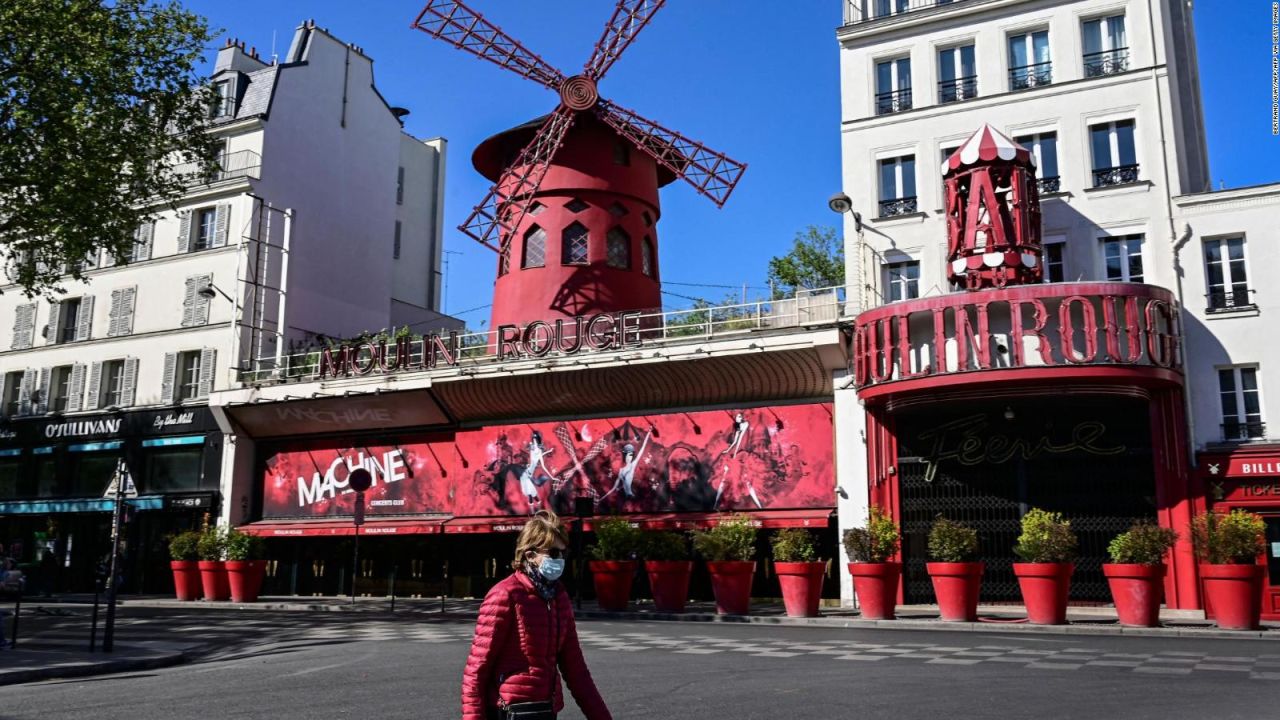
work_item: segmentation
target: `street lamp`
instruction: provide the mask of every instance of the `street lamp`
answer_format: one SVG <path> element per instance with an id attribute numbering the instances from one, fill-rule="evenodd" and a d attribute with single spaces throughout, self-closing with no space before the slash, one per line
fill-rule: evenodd
<path id="1" fill-rule="evenodd" d="M 348 485 L 356 494 L 353 516 L 355 533 L 354 537 L 353 572 L 351 583 L 351 601 L 353 605 L 356 600 L 356 585 L 359 573 L 359 535 L 360 527 L 365 521 L 364 515 L 365 505 L 364 494 L 370 487 L 372 483 L 372 475 L 366 468 L 360 467 L 351 472 L 348 477 Z"/>
<path id="2" fill-rule="evenodd" d="M 234 304 L 234 300 L 226 293 L 211 282 L 198 290 L 197 294 L 204 299 L 211 300 L 220 294 L 228 301 Z"/>
<path id="3" fill-rule="evenodd" d="M 838 192 L 831 197 L 828 202 L 828 206 L 832 211 L 842 215 L 852 211 L 852 215 L 855 223 L 855 230 L 860 233 L 862 230 L 862 218 L 860 213 L 852 210 L 852 200 L 844 192 Z"/>

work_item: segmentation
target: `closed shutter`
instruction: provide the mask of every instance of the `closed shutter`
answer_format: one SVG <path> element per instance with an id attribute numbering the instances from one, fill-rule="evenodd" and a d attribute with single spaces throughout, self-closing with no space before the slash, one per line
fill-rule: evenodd
<path id="1" fill-rule="evenodd" d="M 124 362 L 124 374 L 123 379 L 120 406 L 125 407 L 132 406 L 135 402 L 139 360 L 136 358 L 126 358 Z"/>
<path id="2" fill-rule="evenodd" d="M 136 232 L 132 258 L 133 262 L 148 260 L 151 258 L 155 225 L 154 221 L 149 221 L 141 224 Z"/>
<path id="3" fill-rule="evenodd" d="M 44 332 L 44 337 L 46 344 L 54 344 L 58 342 L 58 332 L 60 317 L 60 303 L 56 301 L 51 301 L 48 306 L 48 320 Z"/>
<path id="4" fill-rule="evenodd" d="M 75 412 L 82 409 L 87 366 L 84 364 L 76 364 L 72 366 L 69 391 L 66 407 L 68 412 Z"/>
<path id="5" fill-rule="evenodd" d="M 37 388 L 38 378 L 38 371 L 34 369 L 25 369 L 19 388 L 19 402 L 18 415 L 30 415 L 33 411 L 33 396 Z"/>
<path id="6" fill-rule="evenodd" d="M 32 405 L 34 414 L 43 414 L 47 411 L 49 404 L 48 402 L 51 383 L 51 368 L 42 368 L 39 372 L 39 381 L 37 393 Z"/>
<path id="7" fill-rule="evenodd" d="M 177 365 L 177 353 L 166 353 L 164 360 L 161 400 L 162 404 L 172 404 L 174 400 Z"/>
<path id="8" fill-rule="evenodd" d="M 30 303 L 17 306 L 15 313 L 15 321 L 11 349 L 24 349 L 32 347 L 34 334 L 35 317 L 37 310 L 37 303 Z"/>
<path id="9" fill-rule="evenodd" d="M 94 296 L 86 295 L 81 297 L 75 337 L 76 341 L 80 341 L 87 340 L 91 338 L 94 309 Z"/>
<path id="10" fill-rule="evenodd" d="M 88 382 L 88 387 L 87 400 L 85 404 L 85 410 L 95 410 L 99 408 L 100 398 L 100 388 L 103 362 L 93 362 L 90 367 Z"/>
<path id="11" fill-rule="evenodd" d="M 213 384 L 215 373 L 216 349 L 212 348 L 204 348 L 201 352 L 197 396 L 201 398 L 207 398 L 213 388 Z"/>
<path id="12" fill-rule="evenodd" d="M 215 248 L 227 245 L 231 206 L 229 203 L 216 205 L 215 224 L 215 236 L 212 244 Z"/>
<path id="13" fill-rule="evenodd" d="M 113 290 L 110 310 L 108 336 L 112 337 L 131 334 L 133 325 L 133 316 L 136 293 L 136 287 L 128 287 Z"/>
<path id="14" fill-rule="evenodd" d="M 178 253 L 186 253 L 190 251 L 191 229 L 191 211 L 187 210 L 179 213 L 180 224 L 178 238 Z"/>
<path id="15" fill-rule="evenodd" d="M 111 302 L 109 312 L 109 319 L 107 337 L 114 337 L 120 334 L 119 327 L 119 315 L 122 299 L 123 289 L 114 289 L 111 295 Z"/>
<path id="16" fill-rule="evenodd" d="M 212 284 L 212 275 L 196 276 L 194 303 L 193 325 L 199 326 L 208 324 L 210 309 L 212 302 L 212 298 L 205 297 L 199 294 L 199 290 L 207 287 Z"/>
<path id="17" fill-rule="evenodd" d="M 183 305 L 183 312 L 181 326 L 188 327 L 193 325 L 196 312 L 196 304 L 198 300 L 196 284 L 200 276 L 190 276 L 186 278 Z"/>

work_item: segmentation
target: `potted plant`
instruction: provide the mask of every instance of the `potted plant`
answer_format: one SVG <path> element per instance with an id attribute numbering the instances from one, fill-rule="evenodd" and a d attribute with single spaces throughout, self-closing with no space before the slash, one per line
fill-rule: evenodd
<path id="1" fill-rule="evenodd" d="M 613 517 L 596 521 L 593 528 L 596 536 L 596 543 L 588 549 L 589 563 L 598 603 L 601 609 L 609 611 L 625 611 L 629 601 L 632 582 L 637 566 L 635 557 L 639 544 L 640 531 L 632 525 L 630 521 L 621 517 Z"/>
<path id="2" fill-rule="evenodd" d="M 683 533 L 662 531 L 645 533 L 641 542 L 641 552 L 649 581 L 655 608 L 658 612 L 678 613 L 683 612 L 687 601 L 689 583 L 693 565 L 689 557 L 687 536 Z"/>
<path id="3" fill-rule="evenodd" d="M 818 560 L 812 534 L 807 530 L 800 528 L 787 528 L 779 531 L 772 539 L 774 566 L 781 588 L 787 615 L 794 617 L 818 617 L 823 579 L 826 563 Z"/>
<path id="4" fill-rule="evenodd" d="M 1207 612 L 1211 612 L 1219 627 L 1225 629 L 1258 629 L 1260 620 L 1262 588 L 1266 567 L 1257 564 L 1258 556 L 1265 547 L 1265 522 L 1256 514 L 1239 508 L 1226 513 L 1213 511 L 1193 517 L 1192 535 L 1205 595 Z"/>
<path id="5" fill-rule="evenodd" d="M 258 598 L 266 568 L 266 561 L 262 559 L 263 551 L 263 540 L 259 537 L 233 529 L 227 532 L 225 540 L 226 568 L 229 584 L 230 597 L 234 603 L 255 602 Z"/>
<path id="6" fill-rule="evenodd" d="M 850 528 L 843 534 L 843 543 L 850 561 L 848 565 L 863 618 L 875 620 L 895 619 L 895 610 L 901 573 L 901 563 L 892 560 L 899 548 L 900 536 L 898 528 L 891 517 L 877 506 L 871 506 L 865 527 Z"/>
<path id="7" fill-rule="evenodd" d="M 1077 544 L 1077 539 L 1067 520 L 1059 513 L 1033 508 L 1021 519 L 1021 533 L 1014 548 L 1015 554 L 1024 561 L 1012 563 L 1031 624 L 1065 624 L 1067 603 Z"/>
<path id="8" fill-rule="evenodd" d="M 984 563 L 976 561 L 979 548 L 979 542 L 976 530 L 962 523 L 956 522 L 939 515 L 931 527 L 928 539 L 928 553 L 931 561 L 926 564 L 935 592 L 942 620 L 956 622 L 975 622 Z"/>
<path id="9" fill-rule="evenodd" d="M 172 536 L 169 541 L 169 549 L 176 597 L 180 601 L 193 601 L 202 598 L 202 583 L 198 565 L 199 554 L 198 545 L 200 533 L 195 531 L 185 531 Z"/>
<path id="10" fill-rule="evenodd" d="M 230 591 L 224 558 L 226 549 L 226 531 L 216 526 L 210 526 L 200 533 L 197 545 L 199 559 L 198 564 L 202 583 L 204 598 L 213 601 L 224 601 L 229 599 Z"/>
<path id="11" fill-rule="evenodd" d="M 750 518 L 744 515 L 721 517 L 713 527 L 693 533 L 694 549 L 706 560 L 718 614 L 746 615 L 749 611 L 751 587 L 755 569 L 755 541 L 757 531 Z"/>
<path id="12" fill-rule="evenodd" d="M 1157 526 L 1148 521 L 1138 521 L 1127 531 L 1115 537 L 1107 547 L 1111 563 L 1104 563 L 1102 568 L 1109 585 L 1121 626 L 1154 627 L 1159 624 L 1159 610 L 1163 594 L 1163 581 L 1167 570 L 1164 559 L 1179 537 L 1174 530 Z"/>

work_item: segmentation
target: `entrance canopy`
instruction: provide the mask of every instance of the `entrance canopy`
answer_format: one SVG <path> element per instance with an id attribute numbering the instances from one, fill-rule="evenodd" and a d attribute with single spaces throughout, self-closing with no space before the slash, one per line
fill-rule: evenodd
<path id="1" fill-rule="evenodd" d="M 356 534 L 356 529 L 352 519 L 327 521 L 263 521 L 241 526 L 239 530 L 246 533 L 266 537 L 313 537 L 350 536 Z M 437 534 L 442 532 L 442 528 L 447 518 L 437 517 L 407 517 L 392 519 L 381 519 L 364 523 L 359 529 L 360 535 L 396 535 Z"/>

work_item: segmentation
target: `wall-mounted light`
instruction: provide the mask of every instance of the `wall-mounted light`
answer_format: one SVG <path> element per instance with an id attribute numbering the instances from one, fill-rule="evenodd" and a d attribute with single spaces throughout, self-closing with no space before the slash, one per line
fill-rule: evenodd
<path id="1" fill-rule="evenodd" d="M 855 223 L 855 231 L 860 233 L 862 230 L 862 218 L 859 212 L 852 211 L 852 201 L 844 192 L 839 192 L 830 197 L 828 205 L 832 211 L 842 215 L 851 212 Z"/>
<path id="2" fill-rule="evenodd" d="M 1016 415 L 1014 411 L 1011 406 L 1006 406 L 1003 413 L 1003 416 L 1006 420 L 1011 421 L 1015 419 Z"/>
<path id="3" fill-rule="evenodd" d="M 211 282 L 198 290 L 197 294 L 201 297 L 207 300 L 211 300 L 220 294 L 228 301 L 234 303 L 235 301 L 226 293 Z"/>

